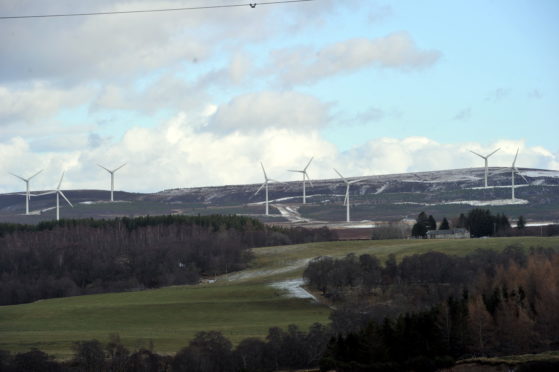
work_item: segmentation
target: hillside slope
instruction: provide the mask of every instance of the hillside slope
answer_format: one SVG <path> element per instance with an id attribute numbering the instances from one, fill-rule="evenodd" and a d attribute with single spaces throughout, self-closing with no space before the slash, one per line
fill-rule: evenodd
<path id="1" fill-rule="evenodd" d="M 247 337 L 265 337 L 269 327 L 276 326 L 285 327 L 289 324 L 296 324 L 305 328 L 315 322 L 327 323 L 331 309 L 314 301 L 309 294 L 300 288 L 302 271 L 309 260 L 320 255 L 343 256 L 349 253 L 369 253 L 384 258 L 392 252 L 398 257 L 435 250 L 462 255 L 478 248 L 501 249 L 509 245 L 559 247 L 559 238 L 499 238 L 453 241 L 403 240 L 317 243 L 254 249 L 255 257 L 251 267 L 243 271 L 215 278 L 215 282 L 192 286 L 176 286 L 154 290 L 73 297 L 38 301 L 30 304 L 0 307 L 0 349 L 19 351 L 37 347 L 61 357 L 70 356 L 72 342 L 94 338 L 105 341 L 110 333 L 119 333 L 124 343 L 132 349 L 148 345 L 151 339 L 159 353 L 173 353 L 187 344 L 196 332 L 204 330 L 219 330 L 235 343 Z"/>
<path id="2" fill-rule="evenodd" d="M 520 172 L 528 182 L 516 175 L 516 201 L 511 200 L 511 173 L 500 168 L 490 168 L 489 189 L 482 188 L 484 169 L 479 167 L 453 170 L 359 177 L 362 181 L 351 186 L 352 220 L 367 220 L 380 221 L 399 220 L 417 215 L 421 210 L 428 210 L 441 220 L 443 216 L 451 217 L 477 206 L 487 207 L 515 218 L 522 214 L 530 221 L 542 222 L 559 221 L 559 171 L 521 168 Z M 273 184 L 270 188 L 271 216 L 264 217 L 263 195 L 253 195 L 260 185 L 236 185 L 167 190 L 150 194 L 115 192 L 116 203 L 107 203 L 109 192 L 97 190 L 69 190 L 64 192 L 74 204 L 75 209 L 63 204 L 61 214 L 63 218 L 112 218 L 118 216 L 130 216 L 168 214 L 242 214 L 255 216 L 265 221 L 303 223 L 307 220 L 329 222 L 345 220 L 345 209 L 342 204 L 346 186 L 339 179 L 313 180 L 313 186 L 307 189 L 308 203 L 301 205 L 302 182 L 289 182 L 282 184 Z M 24 196 L 13 193 L 0 195 L 0 222 L 34 223 L 54 217 L 55 196 L 49 195 L 31 198 L 32 216 L 24 216 Z"/>

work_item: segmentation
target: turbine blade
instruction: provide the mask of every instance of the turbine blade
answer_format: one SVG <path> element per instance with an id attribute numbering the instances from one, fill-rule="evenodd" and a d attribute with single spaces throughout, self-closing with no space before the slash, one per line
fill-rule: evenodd
<path id="1" fill-rule="evenodd" d="M 268 178 L 264 167 L 262 162 L 261 161 L 261 165 L 265 179 L 266 180 L 268 180 Z"/>
<path id="2" fill-rule="evenodd" d="M 486 158 L 482 155 L 471 150 L 469 150 L 470 152 L 484 159 Z"/>
<path id="3" fill-rule="evenodd" d="M 105 170 L 110 173 L 111 173 L 111 171 L 105 167 L 99 164 L 97 164 L 97 165 Z"/>
<path id="4" fill-rule="evenodd" d="M 347 203 L 349 195 L 349 191 L 350 185 L 348 184 L 346 188 L 346 192 L 344 200 L 344 204 L 342 205 L 347 205 Z"/>
<path id="5" fill-rule="evenodd" d="M 366 180 L 364 179 L 357 179 L 359 180 L 354 180 L 347 182 L 350 184 L 352 184 L 360 182 Z"/>
<path id="6" fill-rule="evenodd" d="M 265 182 L 264 185 L 263 183 L 254 194 L 255 195 L 257 195 L 266 184 Z"/>
<path id="7" fill-rule="evenodd" d="M 10 172 L 8 172 L 9 174 L 16 177 L 25 182 L 29 181 L 28 180 L 23 178 L 24 177 L 22 177 Z"/>
<path id="8" fill-rule="evenodd" d="M 347 182 L 344 176 L 334 168 L 333 168 L 336 173 L 346 182 Z"/>
<path id="9" fill-rule="evenodd" d="M 291 172 L 304 173 L 304 171 L 298 170 L 287 170 Z"/>
<path id="10" fill-rule="evenodd" d="M 487 157 L 488 158 L 501 149 L 499 148 L 497 149 L 485 157 Z"/>
<path id="11" fill-rule="evenodd" d="M 128 163 L 126 161 L 125 163 L 118 167 L 112 171 L 113 173 L 117 171 L 123 167 Z"/>
<path id="12" fill-rule="evenodd" d="M 60 179 L 57 189 L 57 190 L 61 190 L 60 189 L 64 175 L 64 172 L 63 172 Z"/>
<path id="13" fill-rule="evenodd" d="M 30 180 L 42 172 L 44 170 L 41 170 L 37 172 L 27 179 Z"/>
<path id="14" fill-rule="evenodd" d="M 309 166 L 314 158 L 315 157 L 311 157 L 311 158 L 307 164 L 304 168 L 303 171 L 306 171 Z"/>
<path id="15" fill-rule="evenodd" d="M 306 178 L 310 184 L 312 188 L 313 186 L 312 182 L 307 172 L 304 172 L 304 176 L 306 176 Z"/>
<path id="16" fill-rule="evenodd" d="M 518 168 L 515 167 L 514 169 L 518 175 L 520 175 L 524 180 L 528 185 L 529 183 L 529 181 L 524 177 L 525 176 L 521 174 Z"/>
<path id="17" fill-rule="evenodd" d="M 512 165 L 513 169 L 515 166 L 515 165 L 517 158 L 519 150 L 519 148 L 517 148 L 517 151 L 513 162 Z"/>
<path id="18" fill-rule="evenodd" d="M 58 190 L 58 192 L 66 201 L 73 209 L 73 205 L 72 204 L 64 194 L 62 191 Z"/>

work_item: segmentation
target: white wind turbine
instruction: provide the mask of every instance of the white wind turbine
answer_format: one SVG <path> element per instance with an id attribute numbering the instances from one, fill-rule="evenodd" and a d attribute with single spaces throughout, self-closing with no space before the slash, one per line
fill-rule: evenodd
<path id="1" fill-rule="evenodd" d="M 49 191 L 44 193 L 38 194 L 35 196 L 47 195 L 52 194 L 56 194 L 56 220 L 58 221 L 60 217 L 59 207 L 59 196 L 62 196 L 71 207 L 73 207 L 72 203 L 71 203 L 61 190 L 61 186 L 64 175 L 64 172 L 63 172 L 56 190 Z"/>
<path id="2" fill-rule="evenodd" d="M 111 188 L 110 201 L 113 202 L 114 202 L 113 193 L 114 195 L 114 175 L 116 171 L 117 171 L 127 164 L 128 163 L 125 163 L 120 166 L 112 170 L 109 169 L 99 164 L 96 164 L 100 167 L 104 169 L 108 172 L 110 173 L 111 179 Z"/>
<path id="3" fill-rule="evenodd" d="M 491 153 L 485 156 L 482 155 L 473 151 L 469 150 L 472 153 L 484 159 L 485 163 L 485 173 L 484 180 L 485 188 L 488 188 L 488 181 L 487 183 L 488 177 L 488 158 L 501 149 L 499 148 L 497 149 Z"/>
<path id="4" fill-rule="evenodd" d="M 29 209 L 30 191 L 29 184 L 30 180 L 43 171 L 41 170 L 27 178 L 24 178 L 20 176 L 10 172 L 10 174 L 20 179 L 26 183 L 26 194 L 24 194 L 26 197 L 26 215 L 29 215 Z"/>
<path id="5" fill-rule="evenodd" d="M 270 182 L 274 182 L 279 183 L 281 182 L 268 178 L 263 165 L 261 161 L 261 165 L 265 180 L 265 181 L 255 193 L 254 195 L 258 194 L 262 188 L 265 188 L 265 214 L 269 216 L 269 207 L 268 188 L 268 183 Z"/>
<path id="6" fill-rule="evenodd" d="M 314 157 L 312 157 L 305 167 L 301 170 L 290 170 L 288 171 L 293 172 L 302 173 L 303 177 L 303 204 L 306 204 L 306 180 L 308 180 L 312 188 L 313 185 L 308 175 L 307 170 Z"/>
<path id="7" fill-rule="evenodd" d="M 339 172 L 335 169 L 334 169 L 336 173 L 340 176 L 346 185 L 346 192 L 344 201 L 344 205 L 346 205 L 346 222 L 350 222 L 350 206 L 349 193 L 350 185 L 364 180 L 362 179 L 361 179 L 349 181 Z"/>
<path id="8" fill-rule="evenodd" d="M 515 172 L 519 174 L 525 181 L 527 184 L 529 183 L 525 177 L 521 174 L 520 174 L 518 169 L 515 164 L 518 156 L 519 148 L 518 148 L 514 159 L 511 168 L 511 196 L 513 201 L 515 201 Z"/>

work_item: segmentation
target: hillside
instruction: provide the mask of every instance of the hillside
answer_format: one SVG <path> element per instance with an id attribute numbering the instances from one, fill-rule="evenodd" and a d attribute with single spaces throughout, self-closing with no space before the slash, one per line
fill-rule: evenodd
<path id="1" fill-rule="evenodd" d="M 216 277 L 215 281 L 193 286 L 174 286 L 156 290 L 83 296 L 38 301 L 30 304 L 0 307 L 0 348 L 19 352 L 35 346 L 61 357 L 70 356 L 72 341 L 94 339 L 105 341 L 110 333 L 119 333 L 124 343 L 132 349 L 148 345 L 152 340 L 156 351 L 162 353 L 173 353 L 186 344 L 196 332 L 204 330 L 220 330 L 235 343 L 246 337 L 264 337 L 271 326 L 285 327 L 290 323 L 305 328 L 316 322 L 327 323 L 330 309 L 314 300 L 310 294 L 301 288 L 301 275 L 307 262 L 314 257 L 325 255 L 341 257 L 349 253 L 371 253 L 383 259 L 392 252 L 398 257 L 435 250 L 454 254 L 463 255 L 477 248 L 498 249 L 514 244 L 528 248 L 532 246 L 559 247 L 559 238 L 501 238 L 450 241 L 402 240 L 316 243 L 254 249 L 255 259 L 249 268 L 240 272 Z"/>
<path id="2" fill-rule="evenodd" d="M 482 188 L 484 168 L 468 168 L 464 169 L 359 177 L 362 181 L 351 186 L 352 221 L 391 221 L 413 218 L 424 209 L 440 220 L 444 216 L 451 218 L 476 206 L 491 208 L 496 213 L 504 213 L 513 218 L 523 215 L 530 223 L 541 223 L 559 221 L 559 171 L 522 168 L 520 172 L 528 182 L 516 176 L 516 201 L 511 200 L 511 173 L 500 168 L 490 168 L 489 189 Z M 266 222 L 317 223 L 321 224 L 345 221 L 345 208 L 342 204 L 346 186 L 338 179 L 322 180 L 313 180 L 313 187 L 307 186 L 307 205 L 301 205 L 302 182 L 289 182 L 282 184 L 273 184 L 270 188 L 271 216 L 264 216 L 263 194 L 253 195 L 261 184 L 173 189 L 150 194 L 115 192 L 116 203 L 107 203 L 109 192 L 97 190 L 69 190 L 64 192 L 74 204 L 74 209 L 62 203 L 61 216 L 67 218 L 112 218 L 118 216 L 131 216 L 169 214 L 239 214 L 255 216 Z M 54 195 L 32 197 L 30 205 L 34 215 L 24 216 L 24 197 L 18 193 L 0 194 L 0 222 L 34 223 L 54 218 Z"/>

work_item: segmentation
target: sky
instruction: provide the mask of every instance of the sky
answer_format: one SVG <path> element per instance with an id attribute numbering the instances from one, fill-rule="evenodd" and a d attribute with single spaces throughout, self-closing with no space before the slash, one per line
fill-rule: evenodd
<path id="1" fill-rule="evenodd" d="M 96 164 L 112 169 L 126 162 L 115 178 L 115 189 L 138 192 L 152 192 L 175 188 L 263 182 L 261 161 L 270 177 L 283 181 L 298 180 L 302 174 L 287 171 L 301 169 L 314 157 L 308 171 L 311 179 L 336 178 L 333 168 L 350 177 L 483 166 L 483 160 L 468 151 L 486 154 L 500 148 L 490 159 L 489 166 L 510 166 L 519 147 L 517 166 L 559 170 L 559 8 L 557 0 L 386 1 L 364 0 L 319 0 L 271 5 L 253 0 L 258 6 L 149 13 L 51 18 L 0 19 L 0 192 L 22 191 L 25 184 L 8 173 L 28 177 L 40 170 L 44 171 L 32 181 L 31 189 L 53 189 L 65 171 L 63 189 L 107 189 L 110 175 Z M 249 4 L 244 0 L 99 0 L 91 3 L 71 0 L 0 0 L 0 16 L 102 12 L 241 4 Z"/>

